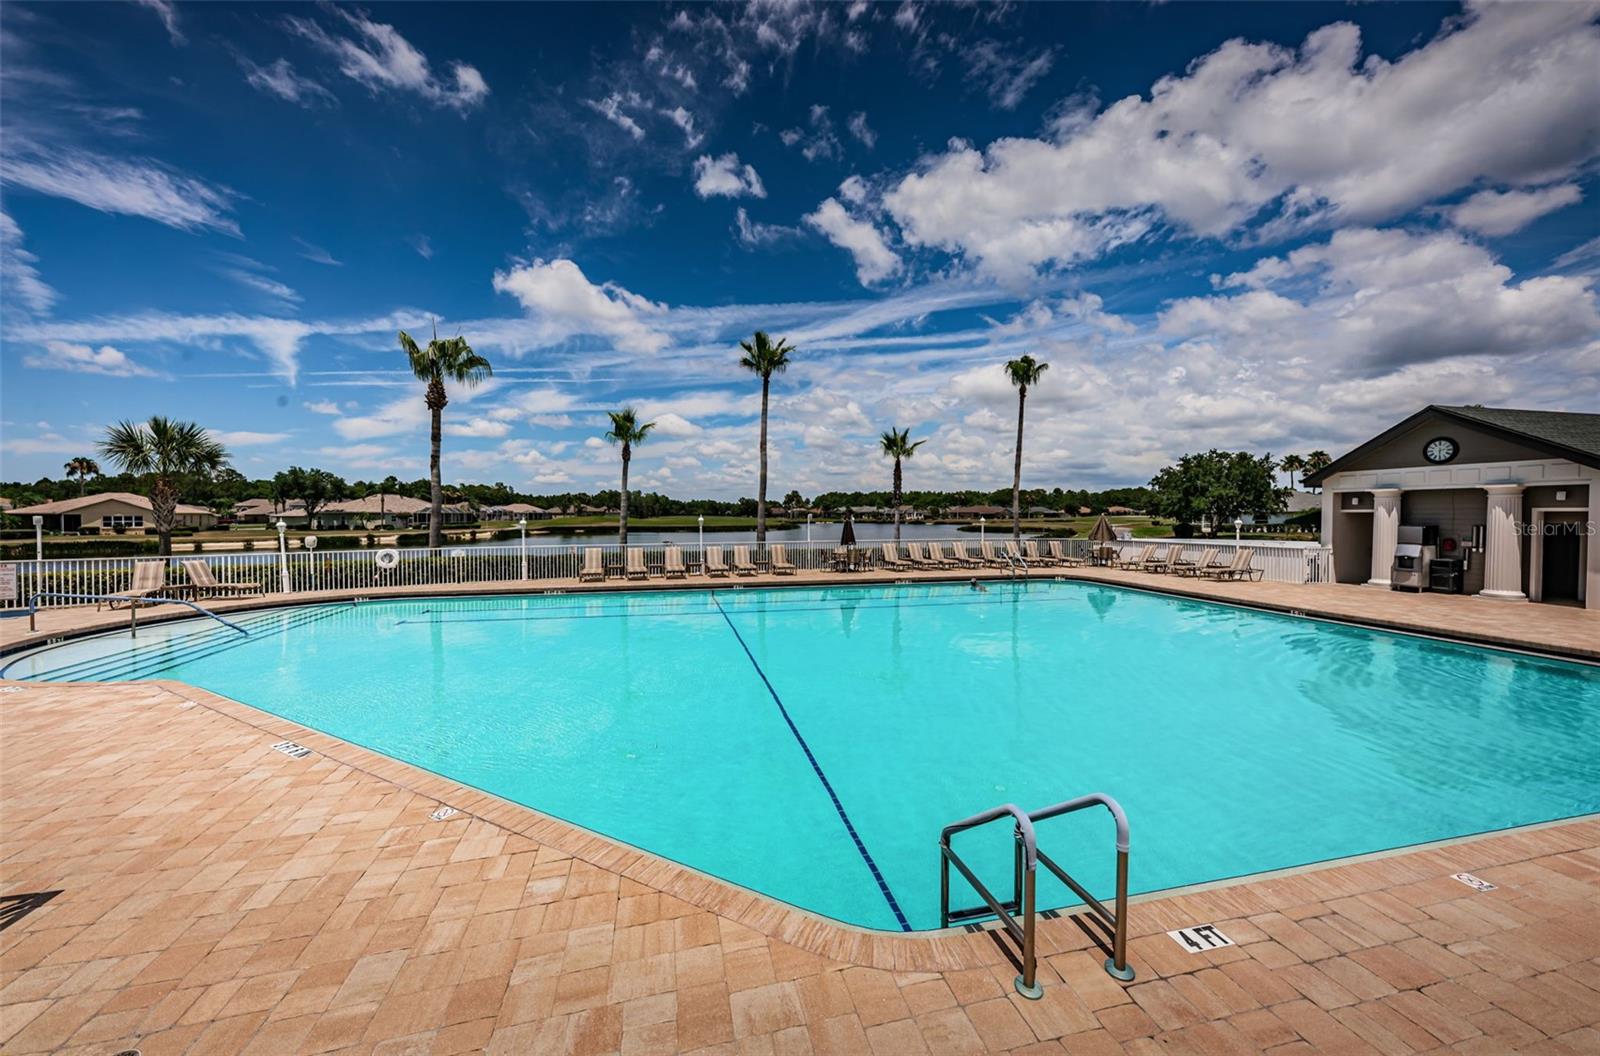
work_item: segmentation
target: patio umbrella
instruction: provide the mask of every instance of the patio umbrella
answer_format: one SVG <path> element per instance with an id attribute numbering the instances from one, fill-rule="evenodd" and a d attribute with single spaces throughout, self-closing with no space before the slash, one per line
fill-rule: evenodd
<path id="1" fill-rule="evenodd" d="M 1116 532 L 1103 512 L 1091 529 L 1088 538 L 1091 544 L 1091 551 L 1098 551 L 1117 539 Z"/>
<path id="2" fill-rule="evenodd" d="M 841 547 L 853 547 L 856 543 L 856 538 L 853 526 L 853 517 L 848 513 L 843 524 L 840 540 Z"/>

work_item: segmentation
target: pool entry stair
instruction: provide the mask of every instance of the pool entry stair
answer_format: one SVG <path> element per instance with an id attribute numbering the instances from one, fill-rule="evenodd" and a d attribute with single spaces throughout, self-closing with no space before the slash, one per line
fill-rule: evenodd
<path id="1" fill-rule="evenodd" d="M 1122 982 L 1131 982 L 1136 975 L 1126 959 L 1129 828 L 1126 814 L 1114 798 L 1102 793 L 1093 793 L 1027 813 L 1013 804 L 1004 804 L 944 827 L 940 835 L 941 869 L 941 927 L 993 914 L 1021 951 L 1021 973 L 1014 982 L 1020 995 L 1037 1001 L 1044 991 L 1036 976 L 1036 870 L 1041 863 L 1088 906 L 1091 920 L 1102 928 L 1111 940 L 1110 955 L 1103 966 L 1109 975 Z M 1114 913 L 1037 846 L 1035 823 L 1098 805 L 1108 809 L 1116 825 L 1116 888 Z M 952 835 L 1005 818 L 1013 819 L 1014 857 L 1012 898 L 1002 902 L 976 875 L 951 846 Z M 950 907 L 950 868 L 952 864 L 984 901 L 982 905 L 956 909 Z"/>

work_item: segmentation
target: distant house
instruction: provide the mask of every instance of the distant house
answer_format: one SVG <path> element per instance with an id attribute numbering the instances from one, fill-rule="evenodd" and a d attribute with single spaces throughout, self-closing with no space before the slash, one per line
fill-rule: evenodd
<path id="1" fill-rule="evenodd" d="M 1063 512 L 1049 507 L 1037 506 L 1027 508 L 1026 516 L 1037 519 L 1042 518 L 1055 518 L 1064 516 Z"/>
<path id="2" fill-rule="evenodd" d="M 131 493 L 106 492 L 10 510 L 12 516 L 29 517 L 40 514 L 45 518 L 44 527 L 52 531 L 73 532 L 93 529 L 105 532 L 125 532 L 144 533 L 154 530 L 153 507 L 148 497 Z M 195 529 L 212 528 L 216 522 L 216 515 L 208 508 L 180 503 L 176 506 L 175 527 Z"/>
<path id="3" fill-rule="evenodd" d="M 977 505 L 975 506 L 959 506 L 947 508 L 944 515 L 950 519 L 975 521 L 981 518 L 992 518 L 1010 515 L 1010 508 L 988 505 Z"/>
<path id="4" fill-rule="evenodd" d="M 485 507 L 482 511 L 483 518 L 487 520 L 507 520 L 514 521 L 525 518 L 531 520 L 548 519 L 553 516 L 554 512 L 526 503 L 509 503 Z"/>
<path id="5" fill-rule="evenodd" d="M 232 512 L 235 522 L 241 524 L 273 524 L 281 520 L 291 527 L 302 528 L 306 526 L 308 520 L 303 503 L 296 501 L 283 504 L 281 508 L 270 498 L 251 498 L 235 504 Z"/>
<path id="6" fill-rule="evenodd" d="M 1252 514 L 1244 514 L 1239 518 L 1244 524 L 1253 525 L 1259 524 L 1272 525 L 1280 525 L 1286 523 L 1290 518 L 1309 510 L 1321 510 L 1321 498 L 1320 494 L 1295 490 L 1290 494 L 1284 511 L 1263 517 Z"/>
<path id="7" fill-rule="evenodd" d="M 420 513 L 423 524 L 427 523 L 430 507 L 428 502 L 396 494 L 382 493 L 357 499 L 330 503 L 320 508 L 317 513 L 318 526 L 322 528 L 369 529 L 379 528 L 394 529 L 412 526 Z"/>
<path id="8" fill-rule="evenodd" d="M 1134 509 L 1126 506 L 1115 505 L 1107 507 L 1105 512 L 1109 515 L 1118 516 L 1136 515 L 1139 512 Z"/>
<path id="9" fill-rule="evenodd" d="M 1093 510 L 1087 506 L 1079 506 L 1076 513 L 1080 516 L 1087 516 L 1092 514 Z"/>

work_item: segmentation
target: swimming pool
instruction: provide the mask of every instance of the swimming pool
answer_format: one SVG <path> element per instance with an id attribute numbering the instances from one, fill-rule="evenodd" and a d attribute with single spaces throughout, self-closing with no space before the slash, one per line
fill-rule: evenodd
<path id="1" fill-rule="evenodd" d="M 177 679 L 244 702 L 826 916 L 877 929 L 938 926 L 938 832 L 946 823 L 1009 800 L 1029 810 L 1093 790 L 1117 796 L 1132 819 L 1132 891 L 1156 890 L 1600 810 L 1600 668 L 1098 585 L 1038 581 L 992 584 L 981 594 L 960 583 L 844 588 L 646 592 L 390 601 L 267 610 L 238 617 L 249 638 L 208 621 L 186 621 L 61 644 L 10 660 L 0 675 L 51 680 Z M 1042 824 L 1040 844 L 1094 889 L 1110 892 L 1111 821 L 1095 811 Z M 1004 887 L 1011 869 L 1005 826 L 963 836 L 963 853 Z M 1040 874 L 1040 906 L 1075 901 L 1053 879 Z"/>

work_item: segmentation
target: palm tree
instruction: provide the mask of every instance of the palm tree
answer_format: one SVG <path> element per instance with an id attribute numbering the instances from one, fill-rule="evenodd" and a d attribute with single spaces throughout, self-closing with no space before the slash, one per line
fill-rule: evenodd
<path id="1" fill-rule="evenodd" d="M 1289 476 L 1289 486 L 1291 491 L 1295 490 L 1295 473 L 1307 469 L 1307 459 L 1297 454 L 1290 454 L 1283 457 L 1280 462 L 1280 468 L 1287 472 Z"/>
<path id="2" fill-rule="evenodd" d="M 909 429 L 899 430 L 892 427 L 881 435 L 880 444 L 883 454 L 894 459 L 893 476 L 894 539 L 897 544 L 901 537 L 902 473 L 902 463 L 904 459 L 909 459 L 926 440 L 911 442 L 909 438 Z"/>
<path id="3" fill-rule="evenodd" d="M 171 536 L 175 521 L 179 487 L 186 477 L 214 474 L 227 464 L 227 451 L 199 425 L 156 416 L 145 423 L 124 421 L 112 426 L 99 446 L 101 455 L 118 464 L 125 473 L 153 476 L 150 491 L 153 519 L 157 531 L 159 555 L 171 554 Z"/>
<path id="4" fill-rule="evenodd" d="M 636 410 L 630 406 L 617 411 L 608 412 L 612 427 L 604 435 L 606 440 L 621 445 L 622 468 L 619 519 L 619 545 L 626 545 L 627 541 L 629 494 L 628 477 L 633 446 L 644 442 L 649 432 L 654 426 L 654 422 L 639 424 Z"/>
<path id="5" fill-rule="evenodd" d="M 756 543 L 764 543 L 766 534 L 768 459 L 768 414 L 770 382 L 773 373 L 784 373 L 789 363 L 789 354 L 795 350 L 780 338 L 775 344 L 764 331 L 756 331 L 751 342 L 739 342 L 745 354 L 740 358 L 740 366 L 758 375 L 762 382 L 762 389 L 759 446 L 759 471 L 756 524 Z"/>
<path id="6" fill-rule="evenodd" d="M 89 477 L 101 475 L 100 466 L 91 458 L 84 456 L 80 456 L 69 460 L 64 466 L 65 473 L 68 478 L 77 478 L 80 489 L 80 497 L 86 493 L 86 481 Z"/>
<path id="7" fill-rule="evenodd" d="M 1023 452 L 1024 418 L 1025 403 L 1030 385 L 1036 384 L 1048 367 L 1047 363 L 1035 361 L 1031 355 L 1025 354 L 1018 359 L 1009 361 L 1003 366 L 1011 382 L 1018 390 L 1017 438 L 1014 459 L 1014 472 L 1012 505 L 1013 539 L 1020 542 L 1020 516 L 1021 512 L 1020 485 Z"/>
<path id="8" fill-rule="evenodd" d="M 1328 466 L 1332 460 L 1328 453 L 1320 449 L 1310 452 L 1305 458 L 1304 472 L 1315 473 Z"/>
<path id="9" fill-rule="evenodd" d="M 462 336 L 441 340 L 435 335 L 424 350 L 405 331 L 399 332 L 399 342 L 417 379 L 426 383 L 425 402 L 431 413 L 430 456 L 431 504 L 429 526 L 429 548 L 438 548 L 442 542 L 442 496 L 440 474 L 441 425 L 442 411 L 448 402 L 444 383 L 446 379 L 472 388 L 493 374 L 488 361 L 474 352 Z"/>

